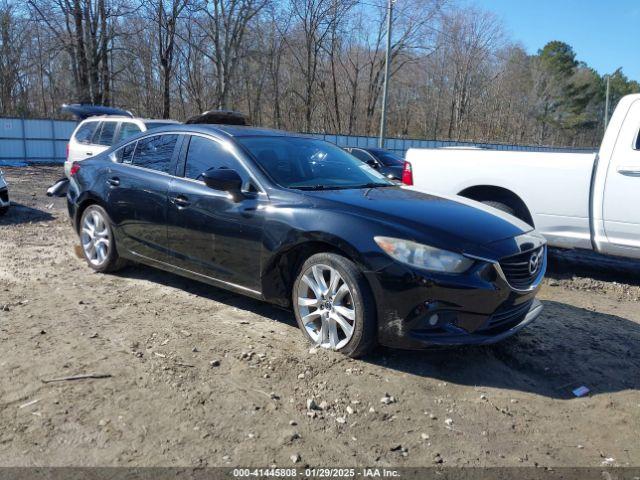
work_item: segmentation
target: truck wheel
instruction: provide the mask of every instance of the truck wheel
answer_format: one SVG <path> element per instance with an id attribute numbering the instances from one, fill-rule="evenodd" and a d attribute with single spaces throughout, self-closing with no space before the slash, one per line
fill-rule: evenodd
<path id="1" fill-rule="evenodd" d="M 370 351 L 375 346 L 377 337 L 377 317 L 374 299 L 364 275 L 353 262 L 342 256 L 331 253 L 319 253 L 312 256 L 304 262 L 294 283 L 292 295 L 293 308 L 298 325 L 308 340 L 320 347 L 335 350 L 353 358 L 361 357 Z"/>
<path id="2" fill-rule="evenodd" d="M 487 201 L 482 201 L 482 203 L 489 206 L 509 214 L 517 217 L 515 209 L 504 203 L 498 201 L 490 200 L 485 200 Z"/>

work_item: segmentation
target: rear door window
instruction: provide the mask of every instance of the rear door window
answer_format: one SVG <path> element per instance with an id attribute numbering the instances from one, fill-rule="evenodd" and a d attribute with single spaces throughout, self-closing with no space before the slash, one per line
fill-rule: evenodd
<path id="1" fill-rule="evenodd" d="M 102 125 L 98 135 L 94 138 L 93 143 L 105 146 L 111 146 L 113 143 L 115 131 L 117 126 L 117 122 L 111 121 L 103 121 Z"/>
<path id="2" fill-rule="evenodd" d="M 138 140 L 133 159 L 133 165 L 149 169 L 166 173 L 171 173 L 171 168 L 173 155 L 178 139 L 178 135 L 174 134 L 167 134 L 165 135 L 156 135 Z"/>
<path id="3" fill-rule="evenodd" d="M 75 135 L 75 139 L 78 143 L 85 144 L 90 144 L 98 123 L 99 122 L 87 122 L 80 126 Z"/>
<path id="4" fill-rule="evenodd" d="M 139 133 L 142 131 L 135 123 L 127 122 L 122 122 L 118 136 L 117 143 Z"/>

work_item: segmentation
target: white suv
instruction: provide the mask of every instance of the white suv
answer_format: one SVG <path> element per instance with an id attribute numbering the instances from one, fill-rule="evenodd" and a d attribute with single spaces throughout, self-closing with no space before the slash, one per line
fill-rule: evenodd
<path id="1" fill-rule="evenodd" d="M 92 116 L 80 122 L 71 137 L 67 147 L 67 156 L 64 167 L 65 174 L 68 178 L 72 162 L 85 160 L 106 150 L 112 145 L 141 132 L 160 127 L 180 123 L 172 120 L 155 120 L 134 118 L 122 116 L 105 115 L 107 116 Z"/>

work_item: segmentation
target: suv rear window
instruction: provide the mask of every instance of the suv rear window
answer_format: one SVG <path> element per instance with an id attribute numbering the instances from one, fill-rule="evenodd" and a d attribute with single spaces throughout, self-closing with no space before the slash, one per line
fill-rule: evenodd
<path id="1" fill-rule="evenodd" d="M 93 122 L 88 122 L 81 125 L 75 134 L 75 140 L 79 143 L 86 144 L 90 144 L 98 122 L 92 121 Z"/>

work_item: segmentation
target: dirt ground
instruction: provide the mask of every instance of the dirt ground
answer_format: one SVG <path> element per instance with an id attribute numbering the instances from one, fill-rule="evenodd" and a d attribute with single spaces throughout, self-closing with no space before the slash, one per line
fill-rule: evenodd
<path id="1" fill-rule="evenodd" d="M 544 315 L 518 335 L 496 346 L 415 352 L 380 349 L 364 360 L 350 360 L 338 354 L 311 349 L 298 331 L 292 314 L 263 303 L 146 267 L 130 267 L 115 275 L 94 274 L 74 253 L 75 236 L 69 224 L 64 199 L 47 199 L 44 189 L 62 173 L 61 167 L 5 168 L 14 205 L 0 222 L 0 465 L 5 466 L 294 466 L 328 466 L 598 466 L 603 465 L 640 466 L 640 270 L 637 266 L 595 265 L 568 255 L 552 258 L 552 269 L 540 295 L 545 305 Z M 46 383 L 42 380 L 84 373 L 111 374 L 110 378 Z M 570 391 L 583 385 L 592 391 L 587 397 L 575 398 Z M 308 415 L 307 400 L 312 399 L 323 408 Z M 394 401 L 380 402 L 387 393 Z"/>

